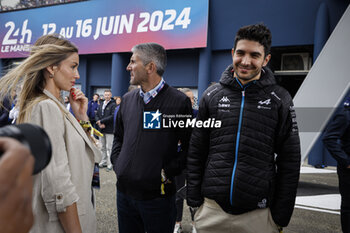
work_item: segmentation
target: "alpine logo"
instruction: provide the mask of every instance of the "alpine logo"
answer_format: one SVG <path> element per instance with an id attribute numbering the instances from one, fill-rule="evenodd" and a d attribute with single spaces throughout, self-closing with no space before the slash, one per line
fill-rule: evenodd
<path id="1" fill-rule="evenodd" d="M 224 96 L 218 101 L 224 103 L 229 103 L 230 101 L 227 96 Z"/>
<path id="2" fill-rule="evenodd" d="M 266 104 L 264 105 L 270 105 L 271 103 L 271 99 L 266 99 L 268 100 L 262 101 L 262 100 L 258 102 L 260 105 Z"/>
<path id="3" fill-rule="evenodd" d="M 271 107 L 271 100 L 270 98 L 265 100 L 261 100 L 257 103 L 260 104 L 256 107 L 259 109 L 264 109 L 269 110 L 271 109 L 270 105 Z"/>

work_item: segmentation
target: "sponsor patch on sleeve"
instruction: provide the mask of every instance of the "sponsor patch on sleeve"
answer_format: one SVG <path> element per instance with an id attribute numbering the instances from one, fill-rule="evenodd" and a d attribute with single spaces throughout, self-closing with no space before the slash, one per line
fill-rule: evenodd
<path id="1" fill-rule="evenodd" d="M 294 106 L 290 106 L 289 108 L 289 112 L 291 117 L 292 123 L 292 131 L 293 133 L 297 133 L 298 132 L 298 128 L 297 124 L 296 115 L 295 111 Z"/>

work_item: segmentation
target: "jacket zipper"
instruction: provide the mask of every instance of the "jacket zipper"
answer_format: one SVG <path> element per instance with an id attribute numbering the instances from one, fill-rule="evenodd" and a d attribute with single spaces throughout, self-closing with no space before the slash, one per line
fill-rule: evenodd
<path id="1" fill-rule="evenodd" d="M 251 83 L 256 83 L 253 81 L 254 82 L 249 82 L 247 85 L 243 86 L 238 79 L 236 79 L 238 83 L 241 87 L 243 89 L 241 93 L 242 93 L 242 97 L 240 111 L 239 121 L 237 134 L 236 139 L 235 158 L 231 180 L 230 199 L 230 203 L 232 207 L 233 203 L 233 191 L 234 179 L 236 171 L 238 156 L 239 145 L 241 129 L 243 113 L 245 102 L 245 91 L 248 86 L 250 86 Z"/>

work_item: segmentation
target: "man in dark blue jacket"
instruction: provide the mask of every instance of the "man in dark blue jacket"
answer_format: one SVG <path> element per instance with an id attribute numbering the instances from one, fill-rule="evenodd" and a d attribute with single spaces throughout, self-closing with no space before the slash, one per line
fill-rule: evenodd
<path id="1" fill-rule="evenodd" d="M 100 167 L 105 167 L 106 165 L 108 170 L 112 170 L 112 166 L 110 158 L 113 142 L 113 138 L 114 122 L 113 118 L 116 105 L 114 100 L 112 98 L 112 91 L 108 89 L 104 91 L 104 100 L 99 106 L 97 110 L 95 118 L 96 122 L 104 136 L 100 138 L 102 146 L 102 150 L 103 156 L 101 161 L 99 164 Z"/>
<path id="2" fill-rule="evenodd" d="M 350 233 L 350 97 L 344 102 L 344 108 L 337 114 L 331 122 L 326 131 L 323 138 L 323 143 L 330 153 L 336 160 L 338 164 L 337 169 L 338 176 L 339 180 L 339 189 L 341 196 L 341 219 L 342 231 L 345 233 Z"/>
<path id="3" fill-rule="evenodd" d="M 93 96 L 93 98 L 90 102 L 89 100 L 87 114 L 91 123 L 93 127 L 96 127 L 96 123 L 95 116 L 97 112 L 99 105 L 99 96 L 96 92 Z"/>

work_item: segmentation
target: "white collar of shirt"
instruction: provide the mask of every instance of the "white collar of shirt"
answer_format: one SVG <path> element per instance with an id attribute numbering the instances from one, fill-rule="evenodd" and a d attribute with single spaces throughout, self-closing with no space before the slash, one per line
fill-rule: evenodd
<path id="1" fill-rule="evenodd" d="M 142 88 L 140 88 L 140 95 L 143 99 L 146 104 L 153 98 L 155 98 L 161 89 L 161 88 L 164 84 L 165 82 L 163 78 L 163 76 L 161 80 L 157 85 L 157 86 L 150 90 L 151 91 L 146 92 L 146 93 L 142 91 Z"/>
<path id="2" fill-rule="evenodd" d="M 103 110 L 106 106 L 111 100 L 107 101 L 105 100 L 103 104 Z"/>

